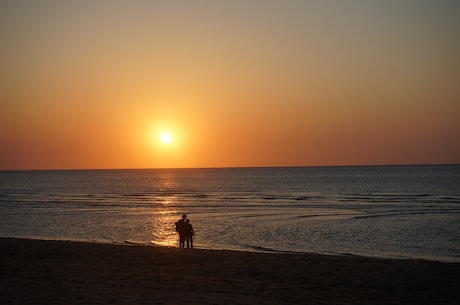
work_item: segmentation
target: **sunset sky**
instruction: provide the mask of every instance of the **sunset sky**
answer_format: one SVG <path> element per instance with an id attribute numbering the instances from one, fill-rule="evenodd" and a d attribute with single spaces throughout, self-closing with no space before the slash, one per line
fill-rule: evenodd
<path id="1" fill-rule="evenodd" d="M 377 1 L 354 0 L 282 1 L 259 0 L 231 1 L 56 1 L 0 1 L 0 169 L 53 169 L 290 166 L 460 163 L 460 0 L 399 0 Z"/>

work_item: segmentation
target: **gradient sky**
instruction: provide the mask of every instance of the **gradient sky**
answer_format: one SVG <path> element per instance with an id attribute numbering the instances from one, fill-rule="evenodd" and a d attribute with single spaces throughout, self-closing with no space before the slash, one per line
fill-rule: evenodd
<path id="1" fill-rule="evenodd" d="M 263 0 L 227 1 L 15 1 L 0 1 L 0 169 L 50 169 L 273 166 L 460 163 L 460 1 L 436 0 L 399 0 L 377 1 L 366 0 L 276 1 Z M 160 141 L 160 132 L 169 132 L 173 140 L 167 144 Z"/>

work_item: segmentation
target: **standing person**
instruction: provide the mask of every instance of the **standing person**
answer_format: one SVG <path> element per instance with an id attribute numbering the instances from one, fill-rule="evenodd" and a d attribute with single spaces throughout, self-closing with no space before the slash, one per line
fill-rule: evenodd
<path id="1" fill-rule="evenodd" d="M 185 221 L 187 217 L 185 214 L 183 214 L 181 219 L 178 220 L 175 224 L 176 230 L 179 234 L 179 246 L 180 248 L 184 248 L 185 246 L 185 237 L 187 226 L 186 222 Z"/>
<path id="2" fill-rule="evenodd" d="M 185 228 L 185 238 L 187 246 L 187 248 L 193 248 L 193 241 L 194 231 L 192 226 L 190 223 L 189 219 L 186 219 Z"/>

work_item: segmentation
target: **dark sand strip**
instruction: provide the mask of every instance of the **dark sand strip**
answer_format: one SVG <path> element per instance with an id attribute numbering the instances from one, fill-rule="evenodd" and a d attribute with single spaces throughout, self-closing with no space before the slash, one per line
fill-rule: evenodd
<path id="1" fill-rule="evenodd" d="M 228 251 L 195 250 L 67 242 L 12 239 L 0 238 L 0 304 L 205 304 L 422 304 L 460 304 L 460 264 L 425 261 L 374 259 L 370 258 L 309 255 L 269 254 Z"/>

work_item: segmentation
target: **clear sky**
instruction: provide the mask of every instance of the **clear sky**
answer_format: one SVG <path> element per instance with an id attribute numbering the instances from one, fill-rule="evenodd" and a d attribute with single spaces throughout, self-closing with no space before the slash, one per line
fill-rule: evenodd
<path id="1" fill-rule="evenodd" d="M 177 1 L 40 1 L 0 1 L 0 169 L 49 169 L 276 166 L 460 163 L 460 1 L 438 0 L 338 0 L 298 1 L 287 0 Z"/>

